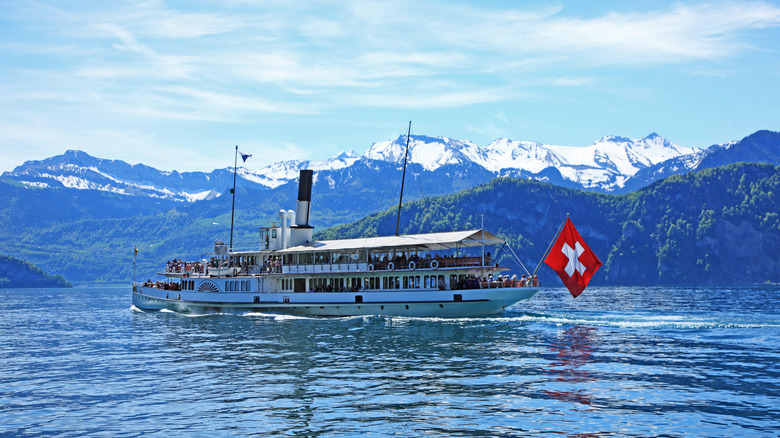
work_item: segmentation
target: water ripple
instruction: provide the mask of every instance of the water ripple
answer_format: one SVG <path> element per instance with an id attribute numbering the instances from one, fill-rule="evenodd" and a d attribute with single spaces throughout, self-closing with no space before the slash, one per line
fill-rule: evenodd
<path id="1" fill-rule="evenodd" d="M 595 288 L 574 301 L 561 290 L 548 290 L 530 302 L 496 317 L 466 319 L 362 317 L 344 318 L 290 317 L 258 313 L 183 315 L 172 312 L 144 312 L 129 305 L 129 292 L 124 289 L 0 290 L 0 356 L 0 435 L 116 436 L 169 435 L 353 436 L 357 435 L 442 436 L 775 436 L 780 427 L 780 312 L 777 288 L 718 289 L 696 288 Z"/>

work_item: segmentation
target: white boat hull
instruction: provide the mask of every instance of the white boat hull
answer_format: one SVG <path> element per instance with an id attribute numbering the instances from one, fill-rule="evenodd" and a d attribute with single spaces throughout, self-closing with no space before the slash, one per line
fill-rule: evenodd
<path id="1" fill-rule="evenodd" d="M 170 310 L 183 313 L 236 313 L 253 312 L 313 316 L 342 316 L 375 315 L 420 317 L 470 317 L 491 315 L 503 312 L 508 307 L 531 298 L 540 290 L 536 287 L 514 287 L 483 289 L 406 291 L 317 292 L 249 293 L 224 293 L 164 290 L 156 288 L 136 286 L 133 292 L 133 304 L 141 310 Z"/>

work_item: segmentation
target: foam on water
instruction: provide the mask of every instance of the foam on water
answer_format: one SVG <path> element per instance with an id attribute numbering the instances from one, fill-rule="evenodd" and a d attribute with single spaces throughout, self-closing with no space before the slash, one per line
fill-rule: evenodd
<path id="1" fill-rule="evenodd" d="M 591 315 L 587 316 L 560 314 L 552 314 L 548 315 L 524 315 L 517 318 L 523 321 L 538 322 L 560 325 L 576 325 L 610 327 L 654 329 L 690 329 L 694 330 L 720 328 L 745 328 L 780 327 L 780 323 L 773 321 L 765 321 L 757 322 L 737 317 L 737 320 L 725 319 L 711 319 L 688 315 Z"/>

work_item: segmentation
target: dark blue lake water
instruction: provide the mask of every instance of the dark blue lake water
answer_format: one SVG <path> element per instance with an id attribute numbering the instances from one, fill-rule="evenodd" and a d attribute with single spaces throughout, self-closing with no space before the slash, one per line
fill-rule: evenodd
<path id="1" fill-rule="evenodd" d="M 706 436 L 710 437 L 773 436 L 780 434 L 780 287 L 711 288 L 590 288 L 575 300 L 563 289 L 546 289 L 532 300 L 496 317 L 471 319 L 347 318 L 300 318 L 256 314 L 188 316 L 165 312 L 144 313 L 131 308 L 129 288 L 0 289 L 0 435 L 115 436 L 159 435 L 374 436 Z"/>

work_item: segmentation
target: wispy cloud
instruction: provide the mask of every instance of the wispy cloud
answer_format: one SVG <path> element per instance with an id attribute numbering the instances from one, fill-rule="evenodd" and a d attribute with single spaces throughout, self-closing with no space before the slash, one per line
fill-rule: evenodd
<path id="1" fill-rule="evenodd" d="M 270 115 L 325 115 L 345 108 L 403 110 L 418 109 L 431 110 L 544 99 L 543 94 L 562 89 L 614 90 L 613 72 L 675 68 L 684 73 L 717 72 L 720 78 L 729 76 L 730 68 L 719 61 L 748 53 L 776 50 L 775 44 L 752 38 L 757 33 L 780 26 L 780 5 L 757 1 L 685 2 L 641 12 L 608 12 L 579 15 L 561 4 L 505 3 L 503 8 L 480 2 L 416 2 L 405 0 L 361 0 L 298 2 L 229 0 L 218 5 L 198 2 L 172 3 L 156 0 L 75 4 L 41 1 L 19 2 L 0 11 L 0 24 L 7 36 L 0 44 L 0 90 L 6 99 L 0 110 L 37 114 L 60 111 L 71 105 L 86 115 L 114 113 L 151 120 L 183 120 L 237 123 Z M 515 118 L 509 110 L 493 117 L 502 123 Z M 638 84 L 629 84 L 622 91 L 646 93 Z M 133 131 L 126 127 L 117 127 L 113 132 Z"/>
<path id="2" fill-rule="evenodd" d="M 264 94 L 275 100 L 287 93 L 306 94 L 326 105 L 338 102 L 330 96 L 336 92 L 351 103 L 407 108 L 409 100 L 397 98 L 395 88 L 403 84 L 427 90 L 423 103 L 428 107 L 462 105 L 517 97 L 493 90 L 518 86 L 513 78 L 521 71 L 547 77 L 548 84 L 563 86 L 582 85 L 581 79 L 562 79 L 558 72 L 612 66 L 637 66 L 651 64 L 669 64 L 726 57 L 751 47 L 739 37 L 742 31 L 780 24 L 780 8 L 761 2 L 731 2 L 691 5 L 676 4 L 669 9 L 642 13 L 610 13 L 596 18 L 567 17 L 560 6 L 537 9 L 497 9 L 457 4 L 427 4 L 415 13 L 409 3 L 369 1 L 289 6 L 278 4 L 268 9 L 253 7 L 244 13 L 234 8 L 204 12 L 181 12 L 160 1 L 140 1 L 114 7 L 58 14 L 59 23 L 69 24 L 63 33 L 77 35 L 84 45 L 94 47 L 104 41 L 104 53 L 73 60 L 73 73 L 88 78 L 114 79 L 127 82 L 119 84 L 141 90 L 147 85 L 172 80 L 188 81 L 188 88 L 199 88 L 203 104 L 235 105 L 237 110 L 275 111 L 282 107 L 293 113 L 309 113 L 311 109 L 289 110 L 289 104 L 251 104 L 227 94 L 221 98 L 216 97 L 231 82 L 244 89 L 259 88 L 250 94 Z M 462 90 L 435 87 L 442 77 L 463 85 Z M 361 99 L 367 90 L 373 90 L 374 99 Z"/>

